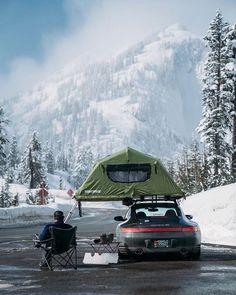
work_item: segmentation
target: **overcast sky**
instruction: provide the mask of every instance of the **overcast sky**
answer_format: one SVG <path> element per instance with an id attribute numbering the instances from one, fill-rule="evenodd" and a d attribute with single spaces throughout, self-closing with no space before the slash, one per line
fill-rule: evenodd
<path id="1" fill-rule="evenodd" d="M 0 51 L 0 85 L 1 97 L 15 94 L 18 91 L 30 88 L 46 76 L 56 72 L 64 65 L 76 59 L 85 61 L 89 56 L 89 60 L 108 57 L 115 53 L 119 52 L 143 38 L 172 24 L 179 23 L 197 35 L 202 36 L 206 34 L 210 21 L 214 18 L 217 9 L 221 9 L 224 19 L 232 24 L 236 22 L 236 0 L 0 0 L 0 36 L 1 40 Z"/>

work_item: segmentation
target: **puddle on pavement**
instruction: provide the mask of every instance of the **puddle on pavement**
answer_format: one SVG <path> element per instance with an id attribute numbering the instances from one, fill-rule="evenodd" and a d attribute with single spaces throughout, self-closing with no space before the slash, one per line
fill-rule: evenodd
<path id="1" fill-rule="evenodd" d="M 7 281 L 0 280 L 0 290 L 3 289 L 8 289 L 12 287 L 13 287 L 13 285 L 6 282 Z"/>
<path id="2" fill-rule="evenodd" d="M 215 271 L 228 271 L 226 270 L 232 271 L 236 271 L 236 266 L 214 266 L 216 265 L 212 266 L 208 265 L 209 266 L 203 266 L 201 267 L 201 271 L 206 271 L 204 272 L 208 271 L 210 272 Z"/>
<path id="3" fill-rule="evenodd" d="M 20 280 L 14 280 L 14 283 L 9 282 L 5 280 L 0 280 L 0 290 L 6 290 L 10 292 L 11 291 L 19 290 L 30 289 L 40 288 L 41 286 L 42 285 L 36 283 L 39 281 L 35 280 L 28 280 L 24 281 Z"/>
<path id="4" fill-rule="evenodd" d="M 17 267 L 17 266 L 1 265 L 0 266 L 0 271 L 38 271 L 41 269 L 33 268 Z"/>
<path id="5" fill-rule="evenodd" d="M 201 245 L 203 246 L 201 246 L 202 250 L 205 250 L 213 252 L 223 252 L 232 253 L 236 253 L 236 249 L 235 247 L 219 246 Z"/>

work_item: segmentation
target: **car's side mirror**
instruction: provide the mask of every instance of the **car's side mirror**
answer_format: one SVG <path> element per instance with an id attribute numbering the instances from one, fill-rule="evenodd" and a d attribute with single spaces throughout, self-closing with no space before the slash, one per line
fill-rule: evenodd
<path id="1" fill-rule="evenodd" d="M 127 219 L 122 217 L 123 216 L 117 216 L 113 218 L 115 219 L 113 220 L 118 221 L 124 221 Z"/>
<path id="2" fill-rule="evenodd" d="M 193 216 L 191 215 L 185 215 L 189 220 L 193 219 Z"/>

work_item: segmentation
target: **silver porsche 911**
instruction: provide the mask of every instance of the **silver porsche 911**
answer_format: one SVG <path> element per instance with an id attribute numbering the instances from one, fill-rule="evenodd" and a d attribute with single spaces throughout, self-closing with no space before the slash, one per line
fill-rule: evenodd
<path id="1" fill-rule="evenodd" d="M 117 239 L 120 243 L 119 248 L 119 258 L 128 258 L 132 256 L 141 256 L 144 254 L 179 253 L 182 257 L 193 259 L 199 259 L 201 252 L 201 233 L 198 224 L 192 220 L 192 215 L 185 215 L 176 200 L 157 200 L 153 201 L 138 202 L 134 202 L 129 208 L 125 216 L 126 217 L 118 216 L 114 218 L 117 221 L 123 221 L 117 227 L 117 231 L 116 233 Z"/>

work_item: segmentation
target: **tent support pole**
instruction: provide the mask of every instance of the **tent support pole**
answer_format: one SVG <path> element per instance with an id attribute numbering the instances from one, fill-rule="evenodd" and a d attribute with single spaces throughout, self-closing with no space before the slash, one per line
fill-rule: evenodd
<path id="1" fill-rule="evenodd" d="M 77 206 L 78 206 L 79 211 L 79 215 L 81 218 L 82 214 L 81 207 L 81 203 L 80 201 L 76 201 L 74 205 L 72 207 L 65 219 L 64 222 L 66 223 L 69 219 L 73 213 Z"/>

